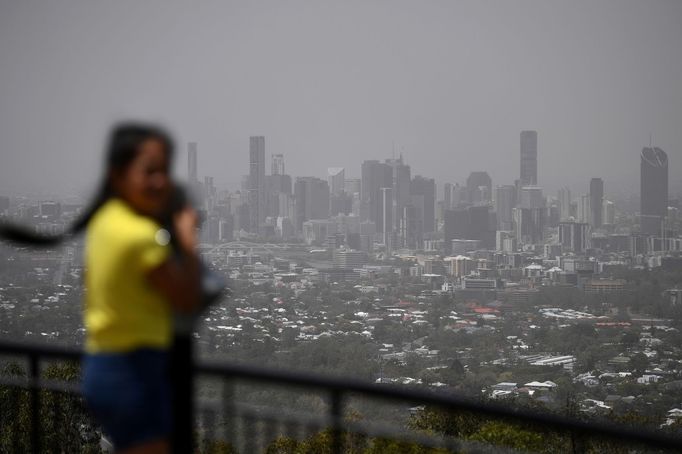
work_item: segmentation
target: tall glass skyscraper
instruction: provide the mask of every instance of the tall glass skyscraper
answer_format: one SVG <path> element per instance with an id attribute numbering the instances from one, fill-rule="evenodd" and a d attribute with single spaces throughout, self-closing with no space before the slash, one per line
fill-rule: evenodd
<path id="1" fill-rule="evenodd" d="M 593 227 L 597 228 L 602 226 L 603 220 L 602 209 L 603 205 L 604 185 L 602 178 L 592 178 L 590 182 L 590 198 L 591 222 Z"/>
<path id="2" fill-rule="evenodd" d="M 250 148 L 249 152 L 250 160 L 250 164 L 248 194 L 248 201 L 250 218 L 249 227 L 251 232 L 258 233 L 259 226 L 264 222 L 266 213 L 265 192 L 265 153 L 264 136 L 252 136 L 250 139 Z"/>
<path id="3" fill-rule="evenodd" d="M 537 173 L 537 131 L 522 131 L 520 134 L 520 181 L 522 186 L 534 186 L 538 184 Z"/>
<path id="4" fill-rule="evenodd" d="M 662 223 L 667 213 L 668 197 L 668 161 L 667 154 L 661 149 L 657 147 L 644 147 L 641 153 L 641 219 L 640 223 L 642 233 L 653 235 L 661 235 Z"/>
<path id="5" fill-rule="evenodd" d="M 195 183 L 198 181 L 197 170 L 197 142 L 188 142 L 188 171 L 187 178 L 190 183 Z"/>

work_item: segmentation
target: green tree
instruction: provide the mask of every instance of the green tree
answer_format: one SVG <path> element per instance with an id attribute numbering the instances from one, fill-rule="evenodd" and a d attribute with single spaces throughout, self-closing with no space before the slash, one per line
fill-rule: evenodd
<path id="1" fill-rule="evenodd" d="M 80 397 L 64 392 L 40 390 L 38 395 L 40 404 L 38 421 L 41 441 L 40 451 L 60 453 L 99 453 L 99 433 L 94 429 L 88 414 Z M 29 452 L 31 448 L 31 399 L 30 392 L 24 389 L 10 386 L 0 386 L 0 452 Z M 78 364 L 70 362 L 51 364 L 45 368 L 41 378 L 62 383 L 73 383 L 79 381 L 80 371 Z M 16 364 L 9 364 L 3 369 L 2 376 L 20 379 L 26 376 L 25 370 Z"/>
<path id="2" fill-rule="evenodd" d="M 644 373 L 649 363 L 647 356 L 640 352 L 638 352 L 630 357 L 630 364 L 634 371 L 641 375 Z"/>

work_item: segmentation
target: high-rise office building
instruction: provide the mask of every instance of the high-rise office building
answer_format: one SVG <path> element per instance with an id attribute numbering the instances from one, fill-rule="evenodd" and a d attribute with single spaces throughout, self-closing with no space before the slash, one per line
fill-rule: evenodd
<path id="1" fill-rule="evenodd" d="M 570 189 L 567 187 L 565 187 L 558 190 L 558 199 L 560 215 L 560 220 L 564 221 L 568 220 L 571 216 L 571 208 L 572 198 Z"/>
<path id="2" fill-rule="evenodd" d="M 537 244 L 543 241 L 543 234 L 546 221 L 546 210 L 543 208 L 527 208 L 517 207 L 513 209 L 514 227 L 514 231 L 516 235 L 518 245 L 531 244 Z"/>
<path id="3" fill-rule="evenodd" d="M 580 253 L 584 252 L 591 247 L 591 230 L 589 224 L 570 221 L 565 222 L 561 222 L 558 227 L 559 241 L 565 251 Z"/>
<path id="4" fill-rule="evenodd" d="M 582 194 L 577 200 L 577 215 L 576 217 L 579 222 L 588 224 L 592 225 L 592 220 L 591 197 L 589 194 Z"/>
<path id="5" fill-rule="evenodd" d="M 352 195 L 357 194 L 359 195 L 361 191 L 361 179 L 353 178 L 345 178 L 344 186 L 344 190 L 347 194 Z"/>
<path id="6" fill-rule="evenodd" d="M 469 203 L 469 199 L 468 192 L 466 186 L 462 186 L 457 183 L 452 187 L 451 209 L 455 209 L 463 205 L 467 205 Z"/>
<path id="7" fill-rule="evenodd" d="M 354 195 L 345 193 L 343 186 L 339 187 L 338 179 L 335 179 L 328 176 L 328 182 L 330 189 L 330 215 L 334 216 L 338 214 L 348 214 L 353 212 L 353 207 Z M 332 189 L 335 188 L 336 192 Z"/>
<path id="8" fill-rule="evenodd" d="M 381 210 L 382 240 L 386 248 L 387 253 L 390 253 L 391 247 L 390 240 L 393 230 L 392 226 L 394 225 L 393 220 L 393 189 L 389 187 L 387 188 L 381 188 Z"/>
<path id="9" fill-rule="evenodd" d="M 396 231 L 399 229 L 400 219 L 403 207 L 410 203 L 411 199 L 410 193 L 411 175 L 411 171 L 410 166 L 404 164 L 402 155 L 396 159 L 388 159 L 384 162 L 391 168 L 391 175 L 392 183 L 390 187 L 392 188 L 392 229 Z"/>
<path id="10" fill-rule="evenodd" d="M 282 205 L 283 201 L 292 199 L 292 181 L 290 175 L 275 174 L 266 176 L 266 216 L 272 217 L 287 216 L 283 213 L 287 211 L 284 205 Z M 284 211 L 281 209 L 284 207 Z"/>
<path id="11" fill-rule="evenodd" d="M 328 168 L 327 177 L 331 196 L 337 196 L 344 192 L 345 188 L 345 169 L 340 167 L 334 167 Z"/>
<path id="12" fill-rule="evenodd" d="M 353 207 L 353 196 L 343 192 L 337 195 L 330 195 L 330 215 L 335 216 L 339 214 L 344 214 L 346 215 L 352 213 Z"/>
<path id="13" fill-rule="evenodd" d="M 450 254 L 452 250 L 452 239 L 466 239 L 470 230 L 470 221 L 468 208 L 457 208 L 452 210 L 446 210 L 444 214 L 444 224 L 443 228 L 444 238 L 444 247 L 446 254 Z"/>
<path id="14" fill-rule="evenodd" d="M 495 217 L 486 204 L 479 206 L 463 207 L 452 210 L 446 210 L 444 216 L 444 225 L 443 229 L 444 237 L 444 246 L 446 254 L 453 253 L 452 248 L 452 240 L 456 239 L 465 240 L 478 240 L 480 246 L 491 249 L 495 247 Z"/>
<path id="15" fill-rule="evenodd" d="M 611 226 L 615 224 L 615 207 L 614 203 L 604 198 L 603 203 L 603 209 L 602 213 L 603 213 L 602 225 L 607 225 Z"/>
<path id="16" fill-rule="evenodd" d="M 416 250 L 419 239 L 417 237 L 417 208 L 411 204 L 407 204 L 403 209 L 401 217 L 399 235 L 401 239 L 402 248 L 403 247 Z"/>
<path id="17" fill-rule="evenodd" d="M 271 175 L 284 175 L 285 173 L 284 159 L 283 154 L 273 154 L 271 157 L 272 160 L 271 165 Z"/>
<path id="18" fill-rule="evenodd" d="M 545 207 L 546 213 L 547 227 L 551 227 L 553 228 L 557 227 L 560 221 L 560 211 L 558 203 L 556 200 L 552 199 L 549 203 L 549 205 Z"/>
<path id="19" fill-rule="evenodd" d="M 435 231 L 435 201 L 436 195 L 435 180 L 416 175 L 411 181 L 410 188 L 410 193 L 413 205 L 415 205 L 419 211 L 418 216 L 418 230 L 420 220 L 421 222 L 422 233 L 429 233 Z"/>
<path id="20" fill-rule="evenodd" d="M 525 209 L 535 209 L 544 207 L 544 200 L 542 192 L 542 188 L 535 186 L 523 186 L 520 191 L 520 198 L 518 206 Z"/>
<path id="21" fill-rule="evenodd" d="M 602 178 L 592 178 L 590 182 L 590 200 L 591 216 L 592 226 L 596 228 L 600 227 L 603 223 L 603 217 L 602 213 L 604 189 L 604 184 Z"/>
<path id="22" fill-rule="evenodd" d="M 517 248 L 517 239 L 513 231 L 500 231 L 502 230 L 496 232 L 496 250 L 499 251 L 511 253 L 516 252 Z"/>
<path id="23" fill-rule="evenodd" d="M 249 152 L 250 160 L 250 164 L 248 196 L 249 211 L 250 217 L 249 228 L 252 233 L 258 233 L 260 225 L 264 222 L 266 214 L 265 165 L 265 140 L 264 136 L 252 136 L 250 139 L 250 148 Z"/>
<path id="24" fill-rule="evenodd" d="M 6 214 L 10 207 L 10 201 L 9 197 L 5 196 L 0 196 L 0 215 L 2 214 Z"/>
<path id="25" fill-rule="evenodd" d="M 188 142 L 188 172 L 187 176 L 189 184 L 193 184 L 198 182 L 197 168 L 197 142 Z"/>
<path id="26" fill-rule="evenodd" d="M 443 188 L 444 190 L 444 199 L 443 197 L 444 205 L 444 210 L 448 210 L 452 209 L 452 195 L 453 185 L 450 183 L 445 183 Z"/>
<path id="27" fill-rule="evenodd" d="M 383 231 L 381 211 L 381 188 L 393 186 L 392 169 L 389 165 L 380 162 L 376 160 L 368 160 L 363 162 L 361 170 L 362 175 L 361 188 L 361 219 L 371 221 L 376 224 L 378 231 Z"/>
<path id="28" fill-rule="evenodd" d="M 474 204 L 484 204 L 489 203 L 492 199 L 492 180 L 486 171 L 476 171 L 471 173 L 467 179 L 468 202 Z"/>
<path id="29" fill-rule="evenodd" d="M 520 181 L 522 186 L 533 186 L 538 184 L 537 171 L 537 131 L 522 131 L 520 134 Z"/>
<path id="30" fill-rule="evenodd" d="M 287 201 L 293 200 L 292 195 L 292 180 L 290 175 L 285 174 L 285 164 L 283 154 L 273 154 L 271 157 L 271 175 L 265 176 L 265 216 L 273 218 L 282 217 L 286 217 L 289 211 L 287 208 Z"/>
<path id="31" fill-rule="evenodd" d="M 482 205 L 469 207 L 469 230 L 467 238 L 468 239 L 480 240 L 480 244 L 485 248 L 492 249 L 495 247 L 495 235 L 496 219 L 494 215 L 491 211 L 489 205 Z"/>
<path id="32" fill-rule="evenodd" d="M 301 231 L 303 222 L 311 220 L 326 220 L 329 216 L 329 210 L 330 200 L 329 187 L 327 181 L 314 177 L 297 177 L 294 186 L 295 208 L 295 226 L 298 231 Z"/>
<path id="33" fill-rule="evenodd" d="M 503 230 L 508 231 L 513 229 L 513 209 L 516 205 L 515 197 L 516 193 L 516 188 L 512 185 L 505 185 L 496 187 L 495 200 L 495 208 L 497 215 L 497 226 L 498 230 Z"/>
<path id="34" fill-rule="evenodd" d="M 668 158 L 666 153 L 661 149 L 657 147 L 644 147 L 641 153 L 641 208 L 640 212 L 641 218 L 640 223 L 642 233 L 650 235 L 657 235 L 661 234 L 664 217 L 667 215 L 668 195 Z"/>

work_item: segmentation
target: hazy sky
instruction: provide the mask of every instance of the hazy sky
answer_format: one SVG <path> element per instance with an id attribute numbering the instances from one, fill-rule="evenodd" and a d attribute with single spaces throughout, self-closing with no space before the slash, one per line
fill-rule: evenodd
<path id="1" fill-rule="evenodd" d="M 186 174 L 185 142 L 199 142 L 199 175 L 211 175 L 224 188 L 238 188 L 240 175 L 248 173 L 249 135 L 265 135 L 268 172 L 271 153 L 284 153 L 287 174 L 325 176 L 327 167 L 345 166 L 347 176 L 359 176 L 363 159 L 383 159 L 402 151 L 414 174 L 433 176 L 440 182 L 463 182 L 471 170 L 488 170 L 495 185 L 512 183 L 519 173 L 519 130 L 538 130 L 539 184 L 552 191 L 564 184 L 587 193 L 590 177 L 603 176 L 607 194 L 615 187 L 639 192 L 639 153 L 653 132 L 654 142 L 669 154 L 671 188 L 680 187 L 682 135 L 682 1 L 623 0 L 507 1 L 224 1 L 0 1 L 0 194 L 24 191 L 85 194 L 98 181 L 105 134 L 114 119 L 131 118 L 158 120 L 172 129 L 182 152 L 176 166 L 181 177 Z"/>

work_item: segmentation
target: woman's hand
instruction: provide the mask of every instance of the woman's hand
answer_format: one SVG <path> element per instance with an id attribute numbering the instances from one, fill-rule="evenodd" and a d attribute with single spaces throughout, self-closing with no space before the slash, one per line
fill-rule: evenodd
<path id="1" fill-rule="evenodd" d="M 149 272 L 147 277 L 153 286 L 166 296 L 172 307 L 179 312 L 190 313 L 200 304 L 200 275 L 199 260 L 196 248 L 198 243 L 197 236 L 197 222 L 198 218 L 196 210 L 188 206 L 175 214 L 173 220 L 175 233 L 180 254 L 171 257 L 160 266 Z"/>
<path id="2" fill-rule="evenodd" d="M 175 214 L 173 220 L 178 242 L 178 246 L 186 253 L 191 253 L 195 251 L 198 243 L 197 234 L 198 216 L 196 210 L 189 206 L 187 206 L 179 212 Z"/>

